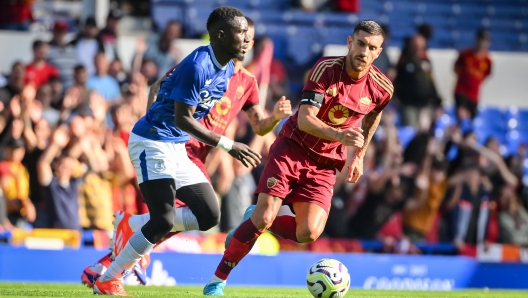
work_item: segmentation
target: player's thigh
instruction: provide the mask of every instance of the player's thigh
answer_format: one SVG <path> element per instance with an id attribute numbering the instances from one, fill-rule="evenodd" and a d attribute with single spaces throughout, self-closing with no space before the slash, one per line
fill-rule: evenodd
<path id="1" fill-rule="evenodd" d="M 257 229 L 263 231 L 269 228 L 272 224 L 275 219 L 280 208 L 282 204 L 282 199 L 278 197 L 268 194 L 264 193 L 260 193 L 258 196 L 257 204 L 251 216 L 251 220 Z"/>
<path id="2" fill-rule="evenodd" d="M 206 183 L 210 184 L 208 177 L 204 173 L 202 169 L 194 162 L 189 158 L 188 154 L 184 145 L 180 144 L 173 143 L 175 155 L 177 156 L 175 162 L 176 160 L 175 177 L 177 190 L 182 187 L 195 184 Z"/>
<path id="3" fill-rule="evenodd" d="M 136 172 L 138 184 L 151 180 L 171 178 L 176 179 L 177 159 L 176 152 L 172 143 L 169 143 L 154 141 L 147 139 L 132 133 L 129 139 L 128 149 L 131 160 Z"/>
<path id="4" fill-rule="evenodd" d="M 328 217 L 328 213 L 320 205 L 308 202 L 302 202 L 298 201 L 292 203 L 292 205 L 296 215 L 296 233 L 298 241 L 302 243 L 307 243 L 315 241 L 322 233 L 326 224 Z"/>

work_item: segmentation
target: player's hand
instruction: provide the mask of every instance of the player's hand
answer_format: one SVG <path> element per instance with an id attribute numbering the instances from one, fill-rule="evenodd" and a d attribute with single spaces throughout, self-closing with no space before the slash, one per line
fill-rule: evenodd
<path id="1" fill-rule="evenodd" d="M 358 148 L 362 148 L 364 146 L 364 142 L 363 129 L 360 127 L 353 128 L 355 127 L 347 129 L 341 132 L 341 136 L 339 140 L 339 142 L 346 146 L 353 146 Z"/>
<path id="2" fill-rule="evenodd" d="M 242 162 L 243 165 L 248 168 L 251 166 L 251 167 L 255 167 L 259 164 L 261 163 L 261 155 L 257 153 L 252 150 L 246 145 L 242 143 L 236 142 L 235 141 L 232 148 L 228 153 L 236 159 Z"/>
<path id="3" fill-rule="evenodd" d="M 356 183 L 358 180 L 363 174 L 363 160 L 364 159 L 355 157 L 351 162 L 351 163 L 348 168 L 348 173 L 346 181 L 350 183 Z"/>
<path id="4" fill-rule="evenodd" d="M 280 120 L 289 117 L 292 113 L 291 101 L 284 96 L 283 95 L 275 105 L 272 114 L 275 120 L 279 121 Z"/>

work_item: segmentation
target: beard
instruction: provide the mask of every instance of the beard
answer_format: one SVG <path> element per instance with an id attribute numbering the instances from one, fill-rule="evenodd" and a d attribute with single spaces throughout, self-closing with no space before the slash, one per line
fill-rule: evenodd
<path id="1" fill-rule="evenodd" d="M 360 57 L 356 56 L 351 59 L 350 64 L 351 67 L 354 71 L 359 72 L 364 70 L 369 66 L 365 61 L 364 64 L 360 64 L 360 62 L 355 59 L 358 58 L 363 58 L 365 57 Z"/>

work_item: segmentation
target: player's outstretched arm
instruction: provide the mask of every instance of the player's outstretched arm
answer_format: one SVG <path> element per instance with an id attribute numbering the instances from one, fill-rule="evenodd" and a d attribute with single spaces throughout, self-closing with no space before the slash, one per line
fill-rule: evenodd
<path id="1" fill-rule="evenodd" d="M 221 148 L 230 154 L 230 155 L 239 160 L 247 167 L 251 166 L 255 167 L 260 164 L 261 158 L 260 154 L 257 153 L 252 150 L 246 145 L 229 139 L 219 134 L 213 132 L 207 129 L 194 119 L 193 114 L 195 113 L 196 107 L 175 100 L 175 125 L 198 140 L 210 146 Z"/>
<path id="2" fill-rule="evenodd" d="M 275 105 L 272 113 L 269 117 L 265 117 L 264 111 L 260 105 L 254 105 L 246 110 L 250 123 L 255 133 L 261 136 L 263 136 L 272 131 L 279 122 L 283 119 L 288 117 L 292 114 L 291 101 L 284 96 L 283 95 Z"/>
<path id="3" fill-rule="evenodd" d="M 381 120 L 382 112 L 377 112 L 373 110 L 364 117 L 363 125 L 364 129 L 363 136 L 364 134 L 364 145 L 357 150 L 356 154 L 349 167 L 349 171 L 347 179 L 347 182 L 356 183 L 363 173 L 363 159 L 367 150 L 367 148 Z"/>
<path id="4" fill-rule="evenodd" d="M 155 102 L 161 86 L 161 82 L 166 79 L 167 76 L 165 75 L 159 79 L 151 85 L 148 96 L 148 100 L 147 104 L 146 111 L 148 111 L 154 102 Z"/>
<path id="5" fill-rule="evenodd" d="M 330 126 L 321 121 L 317 116 L 319 109 L 317 106 L 306 104 L 302 104 L 300 107 L 298 117 L 298 125 L 300 130 L 320 138 L 341 143 L 346 146 L 353 146 L 359 148 L 363 147 L 364 141 L 363 131 L 360 127 L 348 129 L 344 131 Z"/>

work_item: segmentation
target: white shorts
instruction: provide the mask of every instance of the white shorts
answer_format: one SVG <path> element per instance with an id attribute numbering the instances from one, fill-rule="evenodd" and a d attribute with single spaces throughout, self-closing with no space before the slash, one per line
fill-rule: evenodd
<path id="1" fill-rule="evenodd" d="M 164 142 L 150 140 L 137 135 L 131 132 L 129 139 L 128 147 L 130 158 L 134 166 L 139 184 L 145 181 L 168 178 L 173 178 L 176 183 L 176 188 L 178 189 L 184 186 L 202 183 L 210 183 L 202 171 L 188 157 L 184 143 Z"/>

